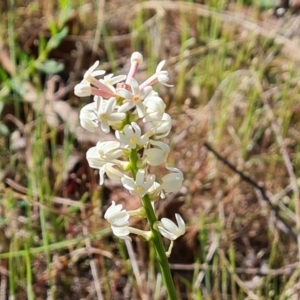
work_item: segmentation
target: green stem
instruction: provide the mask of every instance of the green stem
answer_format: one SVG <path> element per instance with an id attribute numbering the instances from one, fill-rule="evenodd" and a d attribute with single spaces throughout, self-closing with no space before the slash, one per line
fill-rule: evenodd
<path id="1" fill-rule="evenodd" d="M 174 300 L 178 299 L 176 293 L 174 284 L 169 265 L 168 259 L 166 255 L 164 246 L 162 238 L 160 234 L 154 227 L 155 222 L 157 222 L 157 218 L 154 212 L 151 202 L 147 194 L 142 198 L 142 202 L 145 209 L 148 221 L 152 234 L 152 238 L 156 252 L 157 257 L 164 280 L 169 296 L 169 300 Z"/>
<path id="2" fill-rule="evenodd" d="M 156 255 L 160 266 L 161 272 L 163 276 L 164 282 L 167 289 L 170 300 L 176 300 L 178 299 L 175 288 L 169 265 L 168 258 L 167 258 L 162 238 L 160 234 L 156 228 L 155 230 L 155 223 L 158 221 L 156 216 L 148 194 L 146 194 L 141 200 L 146 213 L 147 218 L 150 229 L 152 233 L 152 240 L 156 251 Z M 137 165 L 138 157 L 137 152 L 135 149 L 131 151 L 130 159 L 131 165 L 131 171 L 134 178 L 135 178 L 138 169 Z"/>

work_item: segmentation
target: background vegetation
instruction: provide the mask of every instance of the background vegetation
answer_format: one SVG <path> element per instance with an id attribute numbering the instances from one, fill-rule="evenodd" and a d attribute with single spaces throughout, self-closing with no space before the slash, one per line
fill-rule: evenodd
<path id="1" fill-rule="evenodd" d="M 0 3 L 0 150 L 0 299 L 166 299 L 165 291 L 153 253 L 141 239 L 134 239 L 132 244 L 121 242 L 113 237 L 103 216 L 112 199 L 129 209 L 138 207 L 139 201 L 109 180 L 104 188 L 99 186 L 97 172 L 89 168 L 85 159 L 86 150 L 103 137 L 99 131 L 95 134 L 86 133 L 78 124 L 78 114 L 81 107 L 92 99 L 79 99 L 73 95 L 73 88 L 81 79 L 86 69 L 99 59 L 102 68 L 109 72 L 126 74 L 131 53 L 138 50 L 144 55 L 145 63 L 138 77 L 142 79 L 154 71 L 158 62 L 165 58 L 174 88 L 159 87 L 174 122 L 173 132 L 167 141 L 172 147 L 170 163 L 181 169 L 185 174 L 184 190 L 158 203 L 160 215 L 171 218 L 179 211 L 187 223 L 187 233 L 176 242 L 170 261 L 176 286 L 182 299 L 300 299 L 300 219 L 299 180 L 300 164 L 299 29 L 300 21 L 296 7 L 275 10 L 280 17 L 274 15 L 274 1 L 113 1 L 49 0 L 30 1 L 8 0 Z"/>

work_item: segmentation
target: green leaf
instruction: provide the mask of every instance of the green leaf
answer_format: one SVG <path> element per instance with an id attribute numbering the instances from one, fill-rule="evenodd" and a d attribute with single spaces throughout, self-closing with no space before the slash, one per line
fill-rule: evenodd
<path id="1" fill-rule="evenodd" d="M 261 8 L 268 9 L 276 6 L 278 1 L 276 0 L 262 0 L 258 1 L 258 3 Z"/>
<path id="2" fill-rule="evenodd" d="M 58 47 L 64 38 L 67 36 L 68 32 L 68 28 L 66 27 L 64 27 L 61 31 L 51 37 L 48 42 L 46 47 L 48 51 L 49 51 Z"/>
<path id="3" fill-rule="evenodd" d="M 0 123 L 0 133 L 3 135 L 7 136 L 9 134 L 9 130 L 7 126 L 4 124 Z"/>
<path id="4" fill-rule="evenodd" d="M 64 65 L 61 63 L 56 62 L 55 60 L 48 59 L 43 62 L 36 65 L 36 69 L 43 72 L 47 74 L 56 74 L 60 72 L 64 69 Z"/>
<path id="5" fill-rule="evenodd" d="M 61 28 L 66 24 L 71 17 L 74 12 L 73 8 L 68 4 L 67 3 L 62 6 L 64 7 L 60 9 L 58 17 L 58 27 Z"/>

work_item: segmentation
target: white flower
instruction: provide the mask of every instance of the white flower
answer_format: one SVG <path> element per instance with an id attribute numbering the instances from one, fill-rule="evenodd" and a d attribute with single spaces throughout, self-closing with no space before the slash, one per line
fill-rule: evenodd
<path id="1" fill-rule="evenodd" d="M 171 122 L 171 116 L 166 113 L 164 113 L 161 120 L 152 122 L 154 134 L 156 139 L 160 139 L 167 136 L 170 133 L 172 125 Z"/>
<path id="2" fill-rule="evenodd" d="M 178 224 L 178 226 L 172 221 L 170 219 L 166 218 L 162 218 L 160 223 L 159 221 L 157 226 L 161 234 L 168 239 L 172 241 L 176 240 L 179 236 L 182 236 L 185 232 L 185 223 L 181 216 L 179 214 L 175 214 L 176 219 Z"/>
<path id="3" fill-rule="evenodd" d="M 129 225 L 129 217 L 130 217 L 126 210 L 122 210 L 122 205 L 120 204 L 116 205 L 114 201 L 112 201 L 112 205 L 108 208 L 104 216 L 104 217 L 111 225 L 118 226 L 125 226 Z"/>
<path id="4" fill-rule="evenodd" d="M 96 96 L 97 110 L 98 121 L 101 122 L 101 128 L 103 132 L 108 133 L 110 132 L 110 127 L 109 125 L 119 121 L 122 121 L 126 117 L 125 113 L 115 112 L 114 112 L 116 104 L 116 98 L 112 97 L 108 100 L 103 100 L 103 98 L 98 96 Z"/>
<path id="5" fill-rule="evenodd" d="M 159 231 L 163 236 L 171 241 L 168 251 L 166 252 L 166 256 L 169 257 L 171 253 L 173 247 L 174 241 L 175 240 L 180 236 L 182 236 L 185 232 L 185 223 L 181 216 L 179 214 L 175 214 L 176 219 L 178 224 L 178 226 L 172 221 L 171 220 L 166 218 L 162 218 L 160 222 L 157 222 L 157 227 Z"/>
<path id="6" fill-rule="evenodd" d="M 133 216 L 134 215 L 138 212 L 137 211 L 129 212 L 131 211 L 127 212 L 124 208 L 122 211 L 122 205 L 115 205 L 115 201 L 112 201 L 112 205 L 108 208 L 104 216 L 105 219 L 111 224 L 111 228 L 114 234 L 121 239 L 128 240 L 132 241 L 131 240 L 131 239 L 128 235 L 131 233 L 139 235 L 148 240 L 150 239 L 152 234 L 151 231 L 144 231 L 128 226 L 129 224 L 130 212 Z"/>
<path id="7" fill-rule="evenodd" d="M 168 71 L 162 70 L 163 67 L 165 63 L 165 60 L 161 61 L 158 65 L 156 69 L 156 75 L 157 77 L 159 82 L 165 86 L 170 87 L 174 86 L 166 83 L 169 79 L 168 75 Z"/>
<path id="8" fill-rule="evenodd" d="M 88 131 L 93 132 L 94 132 L 96 127 L 98 127 L 98 120 L 96 111 L 97 111 L 96 103 L 94 102 L 89 104 L 88 104 L 83 107 L 80 112 L 79 119 L 80 117 L 80 123 L 82 127 Z"/>
<path id="9" fill-rule="evenodd" d="M 170 167 L 167 166 L 166 168 L 171 171 L 173 171 L 173 173 L 168 174 L 163 177 L 161 186 L 164 191 L 168 193 L 171 192 L 177 192 L 181 189 L 183 180 L 183 175 L 181 171 L 179 169 Z"/>
<path id="10" fill-rule="evenodd" d="M 98 124 L 101 123 L 101 128 L 103 132 L 108 133 L 110 132 L 110 126 L 119 121 L 122 121 L 126 117 L 125 113 L 115 112 L 116 103 L 116 99 L 112 96 L 109 100 L 105 100 L 100 96 L 95 96 L 93 103 L 88 104 L 81 109 L 80 114 L 80 123 L 82 127 L 89 131 L 94 132 L 95 128 L 98 127 Z"/>
<path id="11" fill-rule="evenodd" d="M 165 60 L 161 61 L 157 66 L 155 74 L 153 75 L 140 85 L 141 90 L 142 89 L 148 86 L 151 86 L 158 81 L 159 82 L 165 86 L 170 87 L 174 86 L 166 83 L 169 80 L 168 73 L 167 71 L 163 70 L 162 69 L 165 63 Z"/>
<path id="12" fill-rule="evenodd" d="M 89 149 L 86 154 L 87 159 L 90 166 L 90 167 L 94 168 L 99 169 L 105 165 L 107 163 L 111 162 L 111 163 L 122 155 L 123 151 L 120 147 L 120 143 L 115 141 L 107 141 L 105 142 L 98 142 L 96 146 Z"/>
<path id="13" fill-rule="evenodd" d="M 105 171 L 108 177 L 113 180 L 121 183 L 121 178 L 123 177 L 123 173 L 114 167 L 113 167 L 114 165 L 109 163 L 107 164 L 106 165 Z"/>
<path id="14" fill-rule="evenodd" d="M 144 102 L 143 102 L 146 108 L 146 112 L 144 118 L 143 117 L 143 122 L 157 121 L 161 120 L 163 115 L 165 111 L 166 106 L 162 99 L 158 96 L 153 93 L 152 93 L 147 97 L 145 98 Z"/>
<path id="15" fill-rule="evenodd" d="M 108 87 L 113 91 L 115 91 L 114 85 L 117 83 L 118 83 L 125 80 L 126 79 L 126 75 L 119 75 L 114 77 L 114 74 L 110 74 L 106 76 L 103 77 L 105 78 L 98 80 L 102 83 Z"/>
<path id="16" fill-rule="evenodd" d="M 156 200 L 158 197 L 159 195 L 163 200 L 165 197 L 165 195 L 162 189 L 160 184 L 159 183 L 155 181 L 148 191 L 149 196 L 152 201 Z"/>
<path id="17" fill-rule="evenodd" d="M 75 85 L 74 90 L 74 94 L 79 97 L 86 97 L 91 95 L 92 93 L 92 89 L 89 83 L 83 80 L 79 84 Z"/>
<path id="18" fill-rule="evenodd" d="M 106 173 L 108 177 L 113 180 L 121 183 L 121 179 L 123 175 L 123 173 L 117 169 L 113 167 L 116 165 L 112 163 L 106 163 L 101 167 L 99 169 L 99 183 L 101 186 L 104 182 L 104 177 Z"/>
<path id="19" fill-rule="evenodd" d="M 141 91 L 137 82 L 134 78 L 131 78 L 130 83 L 132 91 L 131 93 L 127 90 L 123 88 L 117 89 L 117 93 L 126 100 L 124 102 L 119 108 L 118 111 L 121 112 L 126 112 L 133 108 L 134 107 L 136 107 L 138 115 L 141 119 L 145 114 L 145 108 L 143 102 L 144 98 L 146 98 L 150 93 L 152 89 L 152 87 L 146 87 L 143 89 Z"/>
<path id="20" fill-rule="evenodd" d="M 94 82 L 92 81 L 97 80 L 93 77 L 99 76 L 105 74 L 105 71 L 103 70 L 96 70 L 99 64 L 99 61 L 97 61 L 85 72 L 84 77 L 84 79 L 78 84 L 74 87 L 74 93 L 79 97 L 84 97 L 88 96 L 92 94 L 92 89 L 90 85 L 91 81 Z"/>
<path id="21" fill-rule="evenodd" d="M 88 78 L 93 77 L 94 77 L 102 75 L 106 73 L 106 71 L 102 70 L 96 70 L 99 65 L 99 63 L 101 62 L 97 61 L 85 72 L 84 76 L 84 80 L 88 80 Z"/>
<path id="22" fill-rule="evenodd" d="M 146 159 L 147 163 L 153 166 L 155 166 L 159 165 L 164 162 L 166 162 L 170 149 L 168 145 L 162 142 L 158 141 L 150 140 L 151 145 L 153 145 L 157 147 L 146 149 L 144 152 Z"/>
<path id="23" fill-rule="evenodd" d="M 130 215 L 128 214 L 126 210 L 122 210 L 122 205 L 118 204 L 116 206 L 114 201 L 112 201 L 112 205 L 108 208 L 104 216 L 104 217 L 111 225 L 112 230 L 115 235 L 120 238 L 123 239 L 131 240 L 132 239 L 128 236 L 130 232 L 129 227 L 128 229 Z"/>
<path id="24" fill-rule="evenodd" d="M 117 76 L 117 78 L 112 79 L 110 75 L 106 76 L 108 82 L 106 85 L 106 80 L 99 80 L 94 77 L 105 74 L 105 71 L 101 70 L 94 70 L 99 66 L 99 61 L 96 61 L 93 66 L 88 69 L 85 73 L 84 78 L 80 83 L 75 86 L 74 91 L 75 95 L 79 97 L 85 97 L 91 95 L 101 96 L 105 98 L 108 98 L 116 95 L 115 90 L 111 83 L 117 82 L 118 80 L 122 80 L 124 77 Z"/>
<path id="25" fill-rule="evenodd" d="M 126 125 L 124 128 L 124 134 L 117 130 L 115 134 L 118 140 L 119 140 L 130 148 L 133 149 L 135 149 L 138 145 L 141 146 L 146 145 L 144 144 L 148 141 L 143 137 L 141 135 L 141 130 L 139 126 L 134 122 L 132 122 L 131 125 Z"/>
<path id="26" fill-rule="evenodd" d="M 150 188 L 153 184 L 155 180 L 155 175 L 151 175 L 148 180 L 147 179 L 145 183 L 145 171 L 141 169 L 139 169 L 136 175 L 136 180 L 135 180 L 125 175 L 121 178 L 122 183 L 125 188 L 128 189 L 131 194 L 136 195 L 140 197 L 142 197 L 148 192 Z"/>
<path id="27" fill-rule="evenodd" d="M 120 227 L 114 226 L 112 225 L 111 227 L 114 234 L 115 235 L 121 239 L 126 240 L 127 240 L 131 241 L 132 239 L 128 236 L 130 233 L 129 227 L 128 226 Z"/>

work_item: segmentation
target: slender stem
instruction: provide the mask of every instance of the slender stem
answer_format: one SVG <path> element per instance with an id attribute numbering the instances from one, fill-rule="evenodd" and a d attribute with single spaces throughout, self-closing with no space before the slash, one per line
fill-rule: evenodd
<path id="1" fill-rule="evenodd" d="M 165 285 L 167 289 L 170 300 L 176 300 L 178 299 L 175 288 L 169 265 L 168 259 L 166 255 L 164 246 L 162 238 L 159 232 L 155 228 L 155 223 L 158 221 L 156 216 L 148 194 L 146 194 L 141 200 L 146 213 L 147 218 L 150 229 L 152 233 L 152 240 L 156 251 L 156 255 L 158 260 L 163 277 Z M 133 149 L 130 156 L 131 167 L 131 171 L 134 178 L 135 178 L 138 169 L 137 164 L 138 159 L 137 150 Z"/>
<path id="2" fill-rule="evenodd" d="M 170 269 L 168 259 L 166 255 L 161 235 L 154 227 L 154 225 L 157 220 L 157 218 L 154 212 L 151 202 L 147 194 L 142 198 L 142 202 L 145 209 L 148 221 L 152 234 L 152 238 L 153 242 L 156 252 L 157 257 L 167 290 L 169 295 L 169 299 L 174 300 L 178 300 Z"/>

